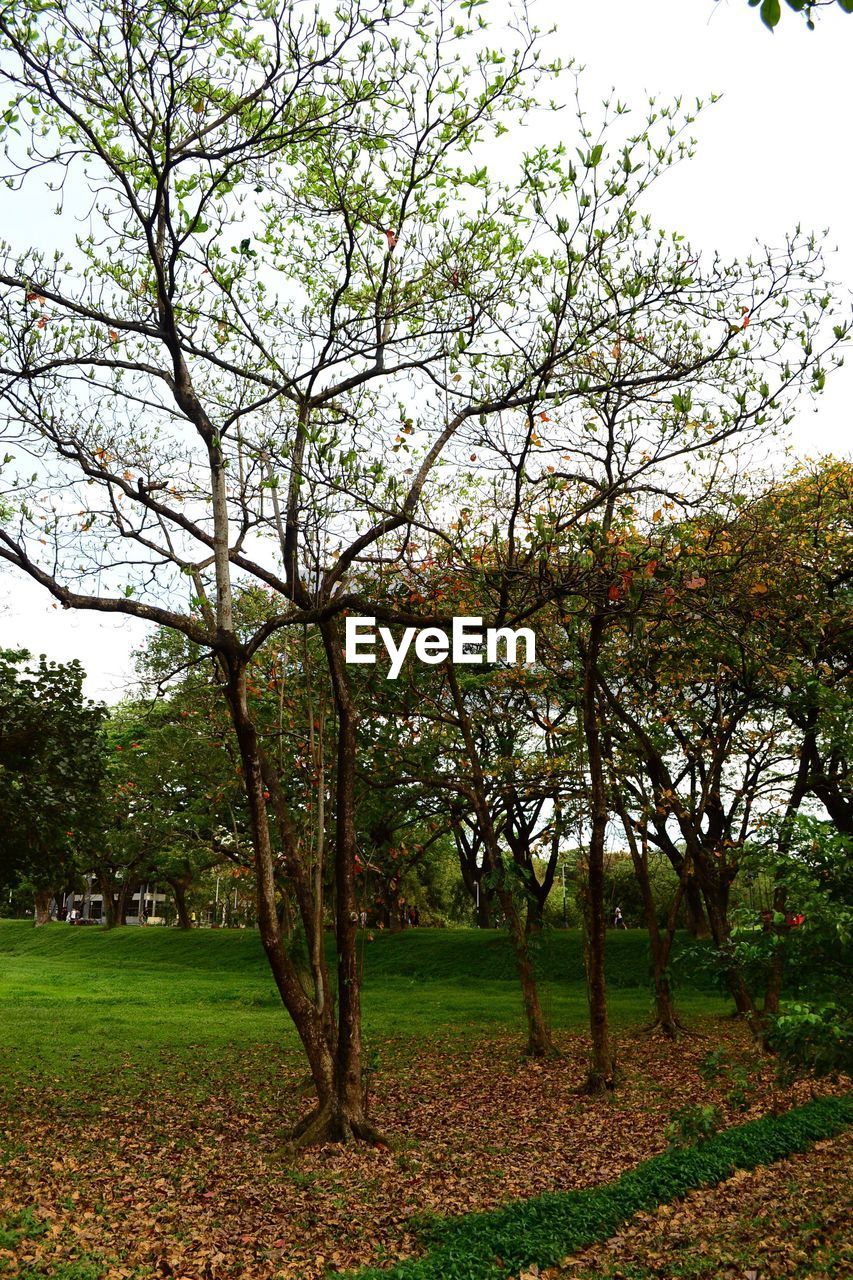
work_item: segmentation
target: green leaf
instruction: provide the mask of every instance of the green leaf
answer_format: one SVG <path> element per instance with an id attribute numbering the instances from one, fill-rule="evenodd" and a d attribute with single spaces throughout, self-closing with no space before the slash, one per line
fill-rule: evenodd
<path id="1" fill-rule="evenodd" d="M 779 22 L 781 15 L 781 11 L 780 0 L 762 0 L 760 12 L 761 18 L 765 25 L 772 31 Z"/>

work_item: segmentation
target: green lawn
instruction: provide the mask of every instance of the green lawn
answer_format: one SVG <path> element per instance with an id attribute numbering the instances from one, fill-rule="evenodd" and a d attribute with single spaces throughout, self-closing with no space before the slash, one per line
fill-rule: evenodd
<path id="1" fill-rule="evenodd" d="M 0 1074 L 7 1076 L 31 1072 L 64 1074 L 90 1062 L 104 1068 L 130 1057 L 134 1062 L 153 1054 L 203 1051 L 214 1055 L 225 1046 L 246 1047 L 262 1044 L 295 1047 L 295 1035 L 274 988 L 255 932 L 198 930 L 188 934 L 173 930 L 129 928 L 112 932 L 53 925 L 36 931 L 29 922 L 0 920 Z M 364 1000 L 366 1035 L 378 1039 L 476 1036 L 498 1030 L 522 1030 L 521 1006 L 508 940 L 496 931 L 421 929 L 364 941 L 365 973 Z M 583 1028 L 587 1015 L 579 933 L 552 932 L 538 948 L 544 1005 L 555 1028 Z M 640 930 L 611 934 L 608 959 L 612 1017 L 617 1027 L 646 1021 L 650 1010 L 646 937 Z M 726 1012 L 727 1003 L 712 991 L 699 989 L 695 975 L 680 991 L 680 1005 L 685 1015 Z"/>

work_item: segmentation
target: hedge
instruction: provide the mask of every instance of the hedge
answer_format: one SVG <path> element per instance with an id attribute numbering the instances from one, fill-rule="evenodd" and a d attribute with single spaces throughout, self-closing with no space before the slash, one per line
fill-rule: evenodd
<path id="1" fill-rule="evenodd" d="M 471 1214 L 455 1219 L 433 1219 L 421 1234 L 428 1251 L 423 1257 L 408 1259 L 389 1268 L 368 1268 L 350 1274 L 350 1280 L 500 1280 L 532 1265 L 553 1266 L 579 1250 L 613 1235 L 625 1221 L 638 1212 L 651 1210 L 694 1189 L 718 1184 L 739 1169 L 752 1169 L 807 1149 L 812 1143 L 838 1133 L 853 1122 L 853 1096 L 816 1100 L 778 1116 L 769 1116 L 729 1128 L 688 1149 L 671 1150 L 647 1160 L 612 1182 L 579 1191 L 550 1193 L 491 1212 Z"/>

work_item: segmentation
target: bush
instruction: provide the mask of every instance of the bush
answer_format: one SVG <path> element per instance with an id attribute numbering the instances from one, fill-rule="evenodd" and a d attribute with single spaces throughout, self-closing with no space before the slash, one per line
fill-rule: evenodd
<path id="1" fill-rule="evenodd" d="M 853 1072 L 853 1017 L 848 1009 L 833 1001 L 820 1004 L 791 1003 L 786 1005 L 783 1012 L 771 1021 L 768 1036 L 771 1048 L 778 1054 L 782 1076 L 790 1076 L 805 1072 L 819 1076 L 834 1075 Z"/>

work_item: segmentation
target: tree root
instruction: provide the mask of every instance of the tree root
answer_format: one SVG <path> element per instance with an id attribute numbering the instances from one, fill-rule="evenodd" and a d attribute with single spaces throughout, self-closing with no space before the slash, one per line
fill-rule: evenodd
<path id="1" fill-rule="evenodd" d="M 524 1058 L 540 1061 L 558 1060 L 564 1057 L 564 1054 L 551 1041 L 546 1045 L 528 1043 L 524 1052 Z"/>
<path id="2" fill-rule="evenodd" d="M 290 1132 L 288 1146 L 295 1152 L 326 1143 L 346 1144 L 359 1142 L 374 1146 L 389 1147 L 388 1141 L 375 1126 L 363 1116 L 348 1116 L 332 1104 L 316 1107 L 299 1121 Z"/>
<path id="3" fill-rule="evenodd" d="M 656 1018 L 650 1023 L 640 1028 L 637 1034 L 650 1037 L 659 1036 L 671 1042 L 676 1042 L 683 1037 L 699 1036 L 700 1033 L 693 1031 L 676 1016 L 671 1019 Z"/>
<path id="4" fill-rule="evenodd" d="M 611 1097 L 615 1091 L 617 1080 L 615 1061 L 608 1072 L 598 1068 L 590 1067 L 586 1079 L 577 1091 L 580 1095 L 588 1097 Z"/>

